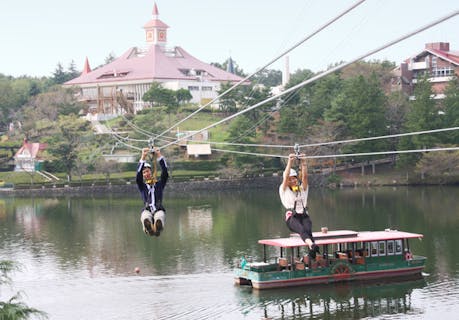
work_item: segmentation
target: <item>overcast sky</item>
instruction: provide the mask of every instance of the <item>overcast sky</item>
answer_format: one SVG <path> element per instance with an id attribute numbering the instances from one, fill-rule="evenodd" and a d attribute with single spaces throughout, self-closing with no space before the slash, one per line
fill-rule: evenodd
<path id="1" fill-rule="evenodd" d="M 152 18 L 153 0 L 114 1 L 110 0 L 16 0 L 12 1 L 1 1 L 0 8 L 0 73 L 7 75 L 51 76 L 60 61 L 66 70 L 71 61 L 74 61 L 78 70 L 82 69 L 85 57 L 89 58 L 91 68 L 101 64 L 111 52 L 118 57 L 132 46 L 145 46 L 143 25 Z M 168 25 L 168 45 L 182 47 L 197 58 L 205 62 L 223 62 L 230 56 L 247 73 L 253 72 L 356 2 L 345 0 L 192 0 L 156 0 L 159 11 L 159 18 Z M 368 0 L 331 26 L 289 54 L 291 73 L 298 69 L 323 70 L 329 65 L 342 61 L 348 61 L 439 18 L 459 10 L 459 0 Z M 455 17 L 377 54 L 369 59 L 387 59 L 398 63 L 422 50 L 427 42 L 449 42 L 451 50 L 459 51 L 459 14 Z M 281 60 L 268 68 L 282 70 L 285 63 Z"/>

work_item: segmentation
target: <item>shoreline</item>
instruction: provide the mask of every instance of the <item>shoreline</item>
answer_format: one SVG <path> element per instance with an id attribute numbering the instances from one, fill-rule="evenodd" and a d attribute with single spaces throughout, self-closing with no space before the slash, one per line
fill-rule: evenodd
<path id="1" fill-rule="evenodd" d="M 269 189 L 278 188 L 281 182 L 281 177 L 274 175 L 272 176 L 263 176 L 225 179 L 217 178 L 211 179 L 180 181 L 174 181 L 173 178 L 168 181 L 167 187 L 180 192 L 201 191 L 212 190 L 225 191 L 251 189 Z M 128 182 L 124 184 L 98 184 L 79 186 L 74 186 L 66 185 L 62 187 L 50 186 L 44 186 L 25 188 L 0 188 L 0 195 L 15 195 L 19 196 L 30 195 L 57 195 L 61 196 L 70 195 L 105 194 L 103 193 L 122 194 L 136 194 L 138 191 L 135 183 Z M 443 185 L 441 184 L 432 184 L 428 183 L 418 184 L 409 183 L 398 180 L 392 180 L 384 182 L 376 178 L 376 176 L 367 176 L 366 179 L 358 178 L 352 179 L 346 178 L 337 183 L 329 183 L 327 180 L 328 177 L 323 175 L 311 174 L 309 180 L 310 185 L 315 188 L 323 188 L 330 189 L 383 187 L 412 186 L 424 186 Z"/>

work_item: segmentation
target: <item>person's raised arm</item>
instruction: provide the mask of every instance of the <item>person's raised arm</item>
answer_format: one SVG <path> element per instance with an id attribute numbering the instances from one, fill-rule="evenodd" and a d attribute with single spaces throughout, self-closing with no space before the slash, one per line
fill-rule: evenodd
<path id="1" fill-rule="evenodd" d="M 288 186 L 288 181 L 290 174 L 290 170 L 292 167 L 293 162 L 296 157 L 296 155 L 294 154 L 289 154 L 289 156 L 286 167 L 283 173 L 282 189 L 285 190 Z"/>
<path id="2" fill-rule="evenodd" d="M 308 186 L 308 170 L 307 161 L 305 157 L 305 154 L 301 154 L 300 156 L 301 162 L 301 180 L 304 191 Z"/>
<path id="3" fill-rule="evenodd" d="M 145 162 L 147 156 L 150 150 L 149 148 L 143 148 L 142 150 L 141 157 L 140 161 Z"/>

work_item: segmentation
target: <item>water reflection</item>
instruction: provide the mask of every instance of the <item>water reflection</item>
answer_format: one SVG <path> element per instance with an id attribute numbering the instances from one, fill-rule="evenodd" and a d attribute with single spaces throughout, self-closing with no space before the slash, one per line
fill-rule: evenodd
<path id="1" fill-rule="evenodd" d="M 416 289 L 425 287 L 426 283 L 422 278 L 418 280 L 394 283 L 356 283 L 342 284 L 325 287 L 321 286 L 275 290 L 246 290 L 245 294 L 241 296 L 241 303 L 244 309 L 250 309 L 256 306 L 263 310 L 263 318 L 268 319 L 303 319 L 307 318 L 328 319 L 353 319 L 373 317 L 378 319 L 382 316 L 402 314 L 421 314 L 422 310 L 412 305 L 412 291 Z"/>
<path id="2" fill-rule="evenodd" d="M 111 308 L 112 313 L 101 319 L 121 319 L 131 316 L 124 310 L 141 310 L 150 303 L 148 289 L 162 297 L 158 302 L 170 306 L 169 310 L 157 318 L 187 319 L 186 315 L 196 318 L 251 319 L 269 318 L 280 319 L 305 318 L 380 318 L 389 315 L 400 319 L 421 314 L 423 319 L 442 312 L 458 313 L 459 309 L 455 302 L 459 296 L 459 232 L 459 188 L 398 188 L 326 190 L 312 190 L 308 201 L 315 231 L 324 225 L 331 229 L 371 230 L 390 228 L 425 234 L 423 240 L 410 242 L 413 251 L 428 258 L 426 266 L 427 282 L 413 282 L 398 284 L 333 286 L 329 288 L 317 287 L 257 292 L 233 286 L 232 268 L 242 256 L 252 256 L 256 261 L 262 257 L 262 247 L 256 242 L 261 238 L 284 237 L 290 233 L 282 219 L 282 208 L 276 191 L 271 192 L 258 190 L 204 193 L 166 194 L 167 219 L 165 232 L 158 238 L 150 238 L 143 234 L 139 218 L 141 206 L 137 193 L 130 195 L 109 195 L 101 197 L 21 198 L 7 197 L 0 198 L 0 259 L 11 259 L 23 264 L 24 272 L 16 273 L 13 280 L 28 294 L 32 306 L 60 314 L 52 319 L 71 319 L 76 305 L 65 301 L 76 301 L 90 308 L 74 318 L 80 318 L 104 308 Z M 140 313 L 138 319 L 155 318 L 153 311 Z M 137 297 L 126 302 L 126 291 Z M 116 306 L 106 297 L 117 296 Z M 136 266 L 141 270 L 138 275 L 133 271 Z M 48 296 L 54 297 L 53 303 L 49 302 Z M 135 292 L 142 292 L 142 297 L 138 297 Z"/>

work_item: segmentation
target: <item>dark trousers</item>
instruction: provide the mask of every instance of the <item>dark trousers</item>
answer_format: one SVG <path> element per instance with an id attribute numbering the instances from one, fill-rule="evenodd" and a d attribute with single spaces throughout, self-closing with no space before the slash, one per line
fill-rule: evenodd
<path id="1" fill-rule="evenodd" d="M 289 229 L 290 230 L 294 232 L 299 234 L 303 241 L 304 241 L 308 238 L 310 238 L 314 243 L 314 239 L 312 233 L 312 222 L 308 214 L 304 213 L 305 214 L 293 214 L 286 222 L 287 225 Z"/>

